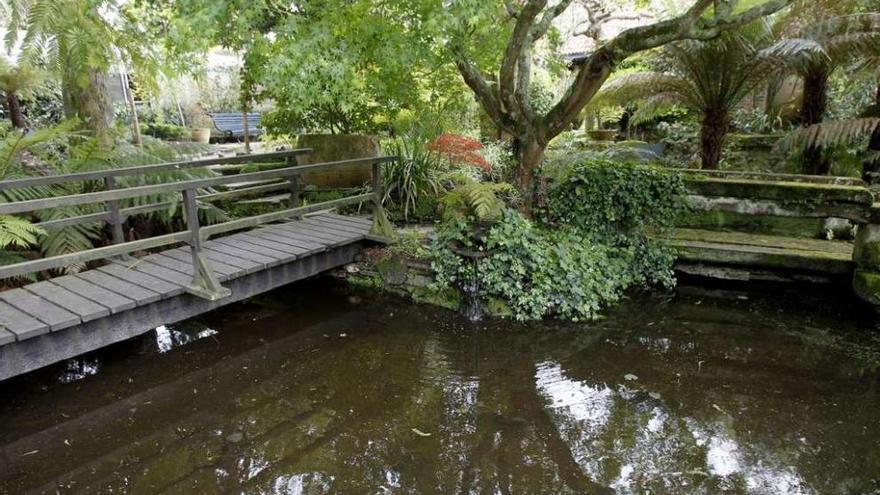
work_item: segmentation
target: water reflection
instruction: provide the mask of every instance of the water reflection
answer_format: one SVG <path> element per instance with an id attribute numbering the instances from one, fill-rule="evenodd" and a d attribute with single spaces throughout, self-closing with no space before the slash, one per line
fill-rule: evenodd
<path id="1" fill-rule="evenodd" d="M 175 348 L 183 346 L 204 338 L 216 335 L 218 332 L 212 328 L 194 329 L 186 327 L 180 328 L 163 325 L 158 327 L 154 330 L 156 346 L 159 353 L 165 353 Z"/>
<path id="2" fill-rule="evenodd" d="M 636 301 L 592 325 L 488 323 L 476 330 L 453 314 L 394 300 L 359 296 L 370 303 L 350 303 L 336 289 L 313 285 L 307 297 L 298 292 L 298 309 L 262 309 L 259 330 L 242 307 L 221 313 L 205 327 L 160 327 L 150 342 L 158 355 L 107 356 L 90 379 L 77 382 L 77 390 L 62 388 L 0 408 L 0 493 L 220 493 L 253 494 L 370 493 L 702 493 L 797 494 L 878 493 L 880 410 L 876 371 L 845 349 L 868 349 L 872 357 L 871 338 L 854 326 L 827 331 L 840 323 L 819 310 L 790 312 L 756 303 L 694 300 Z M 217 333 L 224 335 L 215 345 L 178 349 L 174 347 Z M 820 339 L 791 330 L 797 327 L 819 329 L 832 337 Z M 0 392 L 27 398 L 31 383 Z M 277 301 L 291 301 L 290 293 L 280 292 Z"/>
<path id="3" fill-rule="evenodd" d="M 61 373 L 58 379 L 59 383 L 65 384 L 80 380 L 86 377 L 97 374 L 100 368 L 100 361 L 96 358 L 73 358 L 64 363 L 64 369 Z"/>

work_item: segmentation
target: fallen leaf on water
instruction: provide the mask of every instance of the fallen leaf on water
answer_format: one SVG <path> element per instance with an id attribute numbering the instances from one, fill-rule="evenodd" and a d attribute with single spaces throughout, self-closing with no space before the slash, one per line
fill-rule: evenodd
<path id="1" fill-rule="evenodd" d="M 648 395 L 652 398 L 658 400 L 661 398 L 661 394 L 660 394 L 656 392 L 650 392 Z"/>
<path id="2" fill-rule="evenodd" d="M 412 428 L 411 431 L 420 436 L 425 437 L 431 436 L 431 433 L 427 433 L 420 430 L 416 428 Z"/>
<path id="3" fill-rule="evenodd" d="M 638 377 L 636 375 L 632 374 L 626 374 L 625 376 L 624 374 L 624 379 L 629 381 L 633 381 L 638 380 Z"/>

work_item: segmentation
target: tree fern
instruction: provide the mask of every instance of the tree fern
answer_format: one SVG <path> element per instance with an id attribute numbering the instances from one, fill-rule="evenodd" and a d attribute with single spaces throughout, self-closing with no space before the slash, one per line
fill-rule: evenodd
<path id="1" fill-rule="evenodd" d="M 722 144 L 730 122 L 730 111 L 772 74 L 779 70 L 778 58 L 783 53 L 789 54 L 812 48 L 808 44 L 791 43 L 778 47 L 776 51 L 766 51 L 772 42 L 772 32 L 769 24 L 763 21 L 756 21 L 736 31 L 728 32 L 711 41 L 682 41 L 666 45 L 661 52 L 661 59 L 666 69 L 659 72 L 644 72 L 627 74 L 611 80 L 601 89 L 594 100 L 601 104 L 627 105 L 637 104 L 637 109 L 630 122 L 635 124 L 647 122 L 673 106 L 681 106 L 702 116 L 701 151 L 704 167 L 717 168 Z"/>
<path id="2" fill-rule="evenodd" d="M 785 151 L 803 151 L 811 148 L 822 147 L 829 147 L 850 144 L 869 137 L 876 129 L 880 128 L 880 118 L 869 117 L 827 122 L 813 125 L 793 131 L 778 142 L 778 148 Z"/>

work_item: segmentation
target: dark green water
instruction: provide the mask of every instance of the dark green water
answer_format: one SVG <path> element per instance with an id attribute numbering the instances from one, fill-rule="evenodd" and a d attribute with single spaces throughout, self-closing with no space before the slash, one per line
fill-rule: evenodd
<path id="1" fill-rule="evenodd" d="M 793 307 L 752 295 L 726 298 L 692 295 L 643 296 L 621 305 L 600 322 L 585 324 L 491 322 L 473 325 L 448 312 L 380 296 L 354 292 L 321 280 L 289 287 L 253 303 L 236 305 L 185 325 L 160 330 L 92 356 L 0 385 L 0 493 L 269 494 L 330 493 L 635 493 L 880 494 L 880 344 L 873 323 L 834 301 L 812 300 Z"/>

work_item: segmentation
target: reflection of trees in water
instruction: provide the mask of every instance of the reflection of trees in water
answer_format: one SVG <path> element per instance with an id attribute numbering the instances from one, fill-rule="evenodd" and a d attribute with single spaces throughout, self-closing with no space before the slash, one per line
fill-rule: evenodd
<path id="1" fill-rule="evenodd" d="M 878 402 L 856 370 L 838 356 L 805 351 L 799 336 L 781 336 L 769 327 L 731 319 L 737 315 L 703 319 L 667 312 L 649 322 L 644 316 L 614 317 L 588 327 L 538 323 L 530 330 L 486 329 L 437 331 L 438 323 L 414 310 L 392 318 L 353 313 L 315 329 L 227 358 L 111 408 L 61 435 L 76 444 L 79 459 L 56 458 L 44 467 L 51 476 L 97 492 L 124 488 L 133 493 L 157 493 L 166 488 L 183 493 L 544 493 L 713 493 L 811 493 L 863 493 L 875 488 L 864 479 L 880 465 L 880 456 L 864 426 L 877 419 Z M 366 328 L 343 339 L 340 329 Z"/>

